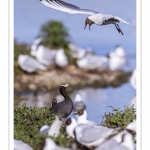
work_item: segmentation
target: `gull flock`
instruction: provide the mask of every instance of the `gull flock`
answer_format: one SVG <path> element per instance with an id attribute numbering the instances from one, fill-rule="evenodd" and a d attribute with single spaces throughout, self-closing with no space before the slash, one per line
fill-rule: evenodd
<path id="1" fill-rule="evenodd" d="M 64 101 L 59 102 L 58 103 L 56 99 L 53 99 L 50 109 L 50 111 L 54 113 L 55 115 L 55 119 L 50 126 L 48 125 L 44 125 L 40 128 L 39 135 L 39 136 L 45 134 L 49 136 L 50 137 L 45 138 L 45 144 L 43 148 L 43 150 L 75 150 L 77 147 L 76 142 L 80 144 L 81 147 L 86 149 L 93 150 L 135 150 L 136 148 L 136 144 L 134 143 L 133 136 L 131 133 L 132 132 L 136 133 L 136 120 L 135 120 L 129 124 L 127 126 L 123 131 L 118 132 L 120 128 L 108 128 L 94 122 L 90 120 L 88 120 L 88 114 L 86 110 L 85 105 L 80 105 L 81 102 L 84 103 L 82 100 L 82 95 L 79 93 L 76 94 L 74 101 L 69 96 L 66 91 L 68 84 L 65 84 L 60 86 L 59 90 L 62 96 L 64 97 Z M 67 138 L 69 137 L 74 139 L 75 143 L 74 143 L 76 148 L 74 148 L 73 143 L 71 147 L 67 148 L 58 146 L 51 137 L 57 137 L 60 133 L 60 131 L 61 127 L 65 127 L 66 132 L 68 136 L 63 138 Z M 32 150 L 32 148 L 27 144 L 22 141 L 17 141 L 19 140 L 14 139 L 14 149 L 19 150 L 23 149 L 26 150 Z M 77 117 L 77 119 L 73 118 L 74 117 L 69 117 L 73 110 L 73 106 L 78 105 L 79 103 L 80 107 L 75 106 L 78 109 L 74 109 L 75 113 L 74 113 Z M 107 138 L 111 136 L 111 135 L 115 135 L 110 138 Z"/>
<path id="2" fill-rule="evenodd" d="M 31 46 L 31 50 L 30 52 L 31 56 L 23 54 L 18 55 L 18 64 L 21 69 L 26 72 L 31 73 L 35 72 L 38 70 L 47 71 L 48 67 L 52 66 L 54 64 L 59 67 L 61 68 L 65 67 L 69 65 L 69 61 L 68 58 L 65 53 L 63 48 L 56 50 L 48 48 L 40 44 L 41 40 L 42 39 L 38 38 L 34 40 L 32 45 Z M 115 50 L 109 52 L 108 56 L 98 55 L 94 54 L 94 52 L 91 48 L 87 47 L 86 49 L 81 48 L 77 46 L 73 43 L 69 43 L 68 47 L 69 47 L 71 55 L 72 58 L 76 58 L 77 60 L 76 65 L 77 63 L 78 68 L 84 69 L 82 68 L 84 68 L 92 70 L 101 67 L 107 67 L 111 70 L 121 70 L 127 63 L 127 56 L 122 46 L 117 46 Z"/>
<path id="3" fill-rule="evenodd" d="M 63 47 L 58 50 L 54 50 L 46 47 L 40 44 L 43 38 L 39 38 L 35 40 L 31 46 L 31 56 L 29 56 L 21 54 L 21 55 L 18 59 L 18 63 L 21 69 L 25 71 L 30 73 L 35 72 L 38 70 L 43 70 L 43 71 L 47 70 L 49 66 L 55 63 L 56 65 L 60 67 L 64 67 L 68 65 L 69 63 L 67 56 L 66 56 Z M 85 21 L 85 25 L 84 30 L 88 24 L 90 29 L 91 24 L 95 24 L 100 26 L 114 24 L 117 30 L 117 31 L 123 35 L 123 33 L 118 24 L 118 23 L 122 23 L 129 24 L 129 23 L 117 16 L 112 15 L 108 14 L 103 14 L 93 10 L 87 9 L 82 9 L 72 4 L 65 2 L 61 0 L 40 0 L 40 2 L 46 6 L 51 8 L 62 12 L 66 12 L 72 14 L 86 14 L 91 15 L 87 17 Z M 109 57 L 105 56 L 99 56 L 92 54 L 91 54 L 87 51 L 74 45 L 74 44 L 70 43 L 69 47 L 72 52 L 72 57 L 76 57 L 78 59 L 77 64 L 78 67 L 81 68 L 95 69 L 104 65 L 104 64 L 109 63 L 108 67 L 112 70 L 122 69 L 122 68 L 126 63 L 126 58 L 127 57 L 119 55 L 122 54 L 116 50 L 116 52 L 110 52 Z"/>
<path id="4" fill-rule="evenodd" d="M 57 137 L 60 133 L 60 128 L 65 126 L 66 131 L 69 137 L 73 138 L 77 142 L 82 146 L 84 146 L 89 149 L 96 150 L 135 150 L 136 146 L 133 140 L 133 136 L 129 131 L 136 132 L 136 120 L 128 125 L 125 130 L 117 134 L 111 138 L 107 140 L 108 136 L 109 136 L 117 132 L 118 129 L 108 128 L 94 122 L 88 119 L 88 114 L 82 98 L 81 94 L 78 94 L 74 102 L 65 91 L 69 84 L 65 84 L 60 86 L 59 90 L 61 94 L 64 98 L 64 101 L 58 102 L 56 98 L 52 102 L 50 109 L 51 113 L 55 113 L 55 119 L 51 125 L 44 125 L 40 128 L 39 135 L 47 134 L 49 136 L 53 137 Z M 21 69 L 30 73 L 34 72 L 39 69 L 45 71 L 48 67 L 54 63 L 60 67 L 64 67 L 68 65 L 68 60 L 62 48 L 56 51 L 43 46 L 40 43 L 42 39 L 36 39 L 33 43 L 31 47 L 31 54 L 33 57 L 21 54 L 19 55 L 18 59 L 18 63 Z M 125 53 L 122 47 L 118 46 L 115 51 L 110 52 L 108 56 L 97 56 L 90 52 L 78 47 L 72 43 L 70 43 L 69 47 L 72 52 L 72 57 L 78 58 L 77 64 L 79 68 L 95 69 L 102 66 L 104 63 L 108 63 L 109 70 L 114 70 L 121 69 L 127 63 L 127 58 Z M 76 13 L 85 14 L 89 14 L 90 16 L 86 18 L 84 30 L 88 24 L 90 29 L 91 24 L 95 24 L 101 26 L 105 25 L 114 24 L 118 32 L 124 35 L 118 24 L 121 23 L 130 24 L 117 16 L 106 14 L 102 14 L 98 12 L 91 10 L 86 9 L 82 9 L 72 4 L 59 0 L 40 0 L 43 4 L 53 9 L 65 12 L 72 14 Z M 61 147 L 56 144 L 53 139 L 49 137 L 45 139 L 45 144 L 42 150 L 73 150 L 73 148 L 67 148 Z M 29 150 L 33 150 L 30 146 L 23 142 L 14 139 L 14 149 L 18 150 L 22 149 Z M 130 82 L 134 89 L 136 89 L 136 85 L 135 70 L 130 78 Z M 74 108 L 76 118 L 68 117 L 71 113 Z"/>

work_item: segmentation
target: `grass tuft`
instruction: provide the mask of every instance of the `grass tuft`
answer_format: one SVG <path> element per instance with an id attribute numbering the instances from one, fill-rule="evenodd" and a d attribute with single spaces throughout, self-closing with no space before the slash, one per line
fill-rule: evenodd
<path id="1" fill-rule="evenodd" d="M 105 126 L 109 128 L 115 128 L 120 127 L 125 129 L 128 124 L 132 122 L 136 119 L 136 113 L 135 115 L 136 109 L 135 111 L 134 106 L 130 107 L 131 108 L 124 106 L 124 109 L 122 110 L 119 109 L 121 108 L 115 108 L 111 106 L 107 106 L 113 108 L 113 110 L 111 110 L 115 113 L 109 113 L 107 114 L 105 113 L 102 120 L 101 125 Z"/>
<path id="2" fill-rule="evenodd" d="M 28 107 L 24 104 L 20 106 L 15 108 L 14 109 L 14 138 L 18 140 L 23 140 L 21 141 L 25 142 L 30 145 L 33 149 L 38 150 L 42 150 L 45 144 L 45 138 L 49 137 L 51 136 L 45 135 L 40 135 L 39 133 L 40 129 L 44 124 L 49 125 L 51 125 L 55 118 L 54 114 L 49 111 L 50 107 L 40 107 L 40 108 L 36 106 L 32 107 Z M 112 107 L 115 113 L 111 113 L 107 114 L 104 115 L 104 120 L 102 123 L 103 126 L 112 127 L 110 128 L 120 127 L 124 127 L 131 122 L 136 118 L 135 111 L 134 107 L 129 108 L 127 107 L 126 106 L 124 110 L 115 109 L 117 108 Z M 58 145 L 62 147 L 67 147 L 71 148 L 71 145 L 75 142 L 73 138 L 69 138 L 65 130 L 65 127 L 61 127 L 59 136 L 57 137 L 51 137 L 55 142 Z M 82 149 L 78 147 L 77 150 L 78 150 Z"/>

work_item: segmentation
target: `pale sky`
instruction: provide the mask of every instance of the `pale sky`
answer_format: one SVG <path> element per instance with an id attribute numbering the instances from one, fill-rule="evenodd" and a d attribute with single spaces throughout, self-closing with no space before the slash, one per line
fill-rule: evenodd
<path id="1" fill-rule="evenodd" d="M 85 31 L 84 28 L 85 20 L 89 15 L 79 14 L 71 14 L 51 9 L 51 8 L 47 7 L 40 2 L 40 0 L 14 0 L 14 36 L 19 42 L 23 42 L 31 44 L 38 33 L 42 24 L 43 24 L 49 20 L 53 19 L 54 20 L 62 21 L 67 28 L 70 34 L 72 40 L 78 45 L 82 47 L 95 47 L 96 49 L 105 47 L 106 48 L 114 47 L 116 44 L 120 44 L 125 47 L 129 49 L 135 49 L 136 45 L 136 34 L 135 30 L 136 12 L 136 0 L 73 0 L 75 1 L 67 0 L 63 0 L 73 4 L 81 8 L 89 9 L 97 11 L 101 13 L 115 15 L 121 18 L 130 23 L 129 25 L 122 23 L 118 24 L 124 33 L 124 35 L 119 34 L 114 25 L 101 26 L 95 25 L 91 25 L 91 32 L 87 27 Z"/>

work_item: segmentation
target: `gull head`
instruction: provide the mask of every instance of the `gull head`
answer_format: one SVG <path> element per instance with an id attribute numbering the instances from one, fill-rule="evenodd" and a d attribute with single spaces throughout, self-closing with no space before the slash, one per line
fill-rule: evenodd
<path id="1" fill-rule="evenodd" d="M 90 31 L 90 27 L 93 23 L 94 25 L 94 22 L 88 18 L 86 18 L 85 23 L 84 31 L 87 25 L 88 23 L 89 25 L 89 29 Z"/>
<path id="2" fill-rule="evenodd" d="M 82 110 L 78 110 L 76 113 L 72 114 L 75 115 L 82 116 L 84 113 L 84 109 L 80 109 Z"/>

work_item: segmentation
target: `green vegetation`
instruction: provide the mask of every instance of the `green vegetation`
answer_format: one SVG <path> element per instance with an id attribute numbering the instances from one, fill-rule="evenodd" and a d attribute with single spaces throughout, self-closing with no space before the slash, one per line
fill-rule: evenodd
<path id="1" fill-rule="evenodd" d="M 25 73 L 19 68 L 18 63 L 18 58 L 19 54 L 23 53 L 22 54 L 30 55 L 30 50 L 29 45 L 25 44 L 22 44 L 18 43 L 15 39 L 14 42 L 14 74 L 16 75 L 20 75 Z"/>
<path id="2" fill-rule="evenodd" d="M 22 44 L 18 43 L 15 39 L 14 41 L 14 61 L 17 61 L 18 59 L 19 54 L 23 53 L 29 55 L 30 55 L 30 49 L 28 45 L 26 44 Z"/>
<path id="3" fill-rule="evenodd" d="M 45 135 L 42 135 L 42 137 L 39 133 L 40 129 L 44 124 L 51 125 L 51 124 L 55 118 L 54 114 L 51 114 L 49 110 L 49 107 L 38 108 L 37 106 L 31 107 L 26 107 L 26 105 L 24 104 L 14 109 L 14 138 L 20 140 L 21 140 L 29 144 L 34 149 L 38 150 L 42 150 L 45 144 L 45 138 L 49 136 Z M 57 137 L 50 137 L 59 145 L 69 147 L 73 140 L 72 138 L 67 138 L 67 134 L 64 127 L 61 127 L 61 134 Z"/>
<path id="4" fill-rule="evenodd" d="M 105 114 L 107 113 L 105 113 L 101 123 L 101 125 L 111 128 L 116 128 L 118 127 L 125 128 L 129 123 L 134 122 L 132 121 L 136 119 L 136 115 L 135 113 L 136 111 L 133 106 L 131 108 L 124 106 L 124 110 L 120 110 L 120 108 L 115 108 L 111 106 L 107 106 L 113 108 L 114 113 Z"/>
<path id="5" fill-rule="evenodd" d="M 71 52 L 68 46 L 69 42 L 69 34 L 66 28 L 67 27 L 64 27 L 63 23 L 58 21 L 51 20 L 42 25 L 41 29 L 37 37 L 41 37 L 43 39 L 40 44 L 41 44 L 47 47 L 54 49 L 64 48 L 65 53 L 68 58 L 70 64 L 76 64 L 77 59 L 71 57 Z M 30 55 L 30 46 L 26 44 L 21 44 L 14 40 L 14 74 L 17 75 L 21 75 L 25 73 L 19 68 L 19 67 L 17 62 L 19 54 L 23 53 L 29 55 Z"/>
<path id="6" fill-rule="evenodd" d="M 39 33 L 38 37 L 41 37 L 43 39 L 41 43 L 43 45 L 53 49 L 57 49 L 62 48 L 60 47 L 66 48 L 68 47 L 69 39 L 69 34 L 67 30 L 64 26 L 62 22 L 52 20 L 50 21 L 49 21 L 42 25 L 40 33 Z"/>
<path id="7" fill-rule="evenodd" d="M 51 125 L 51 124 L 55 118 L 54 114 L 50 113 L 49 108 L 50 107 L 44 107 L 40 108 L 36 106 L 32 107 L 28 107 L 24 104 L 20 106 L 15 108 L 14 111 L 14 138 L 20 140 L 21 140 L 27 143 L 34 149 L 38 150 L 42 150 L 45 144 L 45 138 L 50 136 L 46 135 L 40 135 L 39 132 L 40 129 L 44 124 Z M 120 109 L 115 109 L 114 107 L 115 114 L 109 114 L 104 116 L 105 120 L 102 124 L 107 127 L 119 127 L 125 126 L 129 123 L 133 121 L 132 120 L 136 118 L 135 111 L 132 106 L 131 108 L 125 107 L 125 109 L 121 111 L 118 110 Z M 60 133 L 58 137 L 51 137 L 56 143 L 58 145 L 64 147 L 71 147 L 71 146 L 74 141 L 74 139 L 70 138 L 67 137 L 67 134 L 65 130 L 65 127 L 61 127 Z"/>

